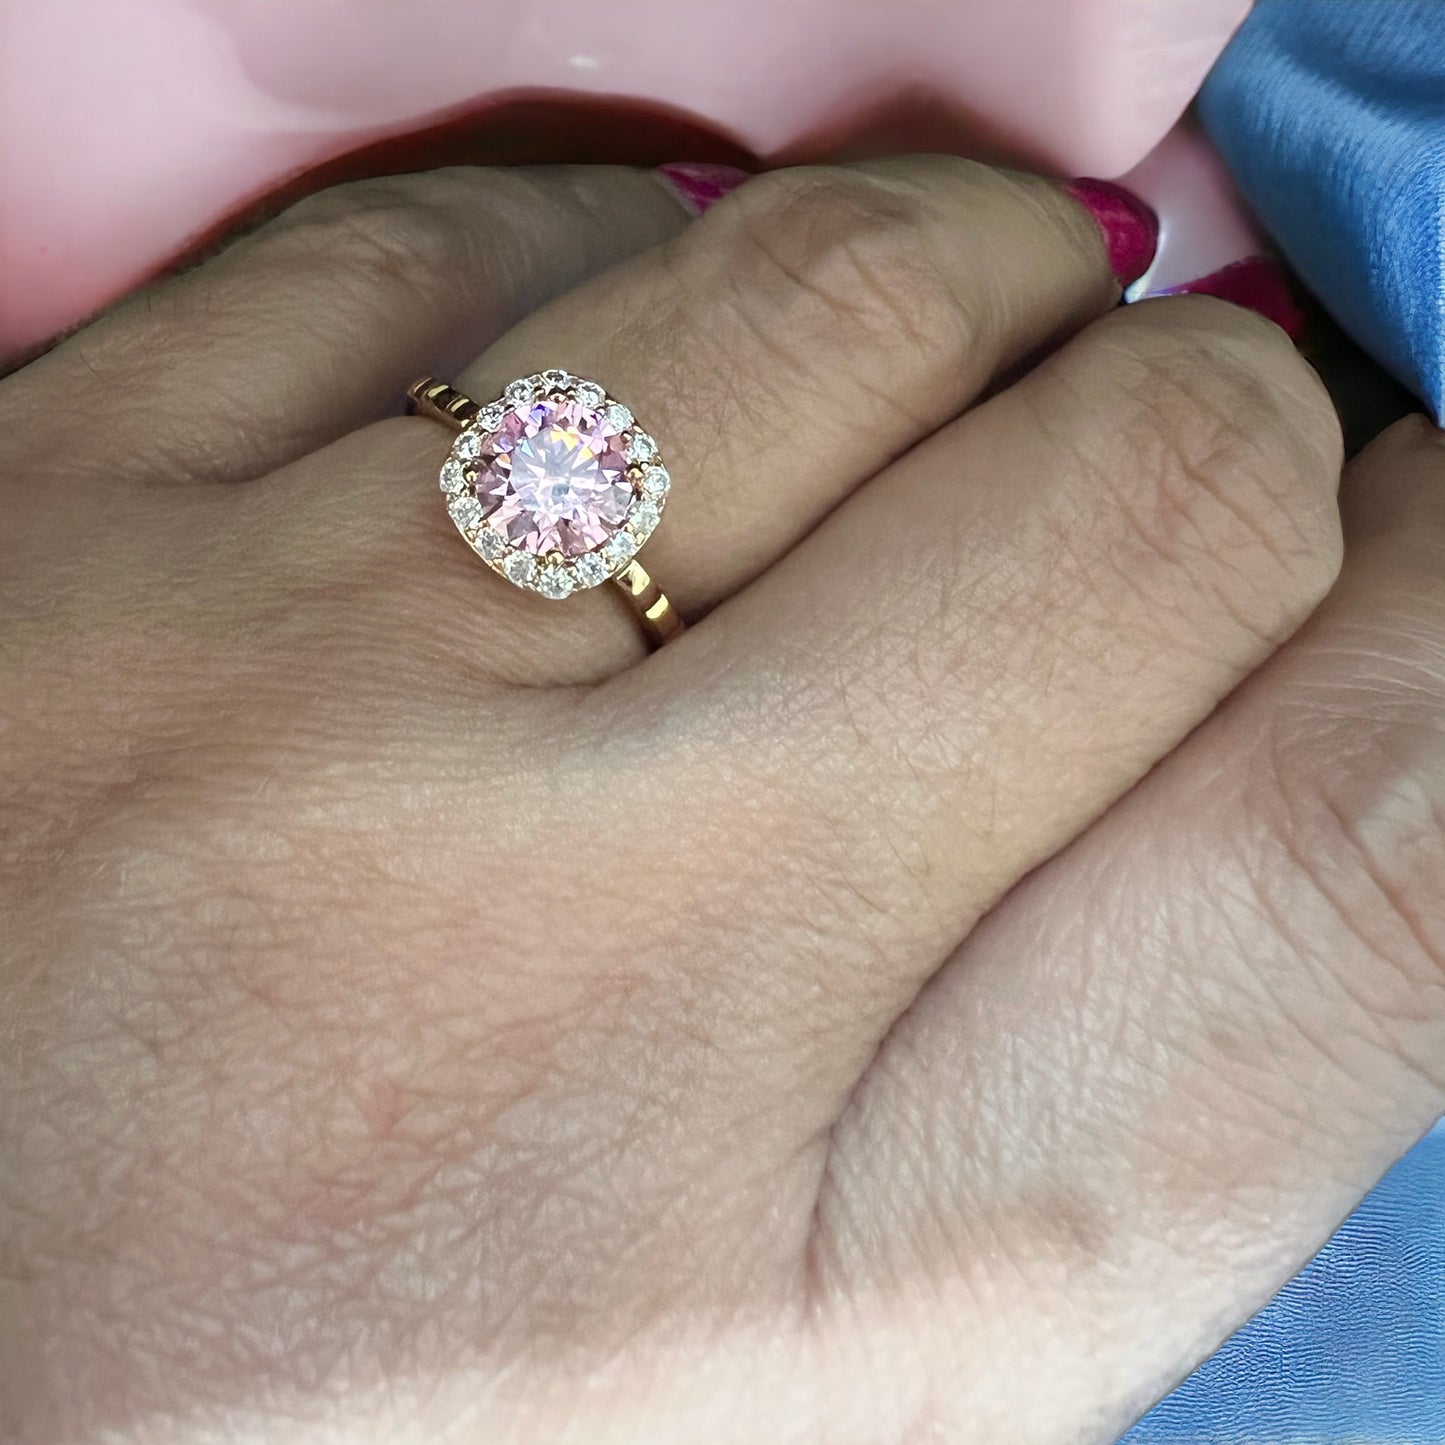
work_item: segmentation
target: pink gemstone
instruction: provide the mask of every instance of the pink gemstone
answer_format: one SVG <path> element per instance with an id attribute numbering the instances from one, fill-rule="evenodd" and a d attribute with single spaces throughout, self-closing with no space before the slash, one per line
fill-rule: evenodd
<path id="1" fill-rule="evenodd" d="M 517 546 L 538 554 L 554 550 L 573 557 L 600 548 L 623 524 L 634 493 L 626 477 L 625 446 L 620 433 L 611 431 L 597 413 L 574 402 L 542 400 L 529 406 L 509 409 L 496 433 L 484 447 L 475 488 L 485 516 Z"/>

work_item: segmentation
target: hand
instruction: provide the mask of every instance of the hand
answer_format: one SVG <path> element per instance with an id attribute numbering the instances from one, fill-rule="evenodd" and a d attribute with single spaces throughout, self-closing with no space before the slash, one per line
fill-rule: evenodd
<path id="1" fill-rule="evenodd" d="M 0 1101 L 0 1432 L 10 1441 L 844 1442 L 1109 1440 L 1278 1284 L 1442 1105 L 1444 531 L 1439 440 L 1412 421 L 1352 466 L 1346 573 L 1302 636 L 1267 662 L 1331 586 L 1339 563 L 1338 440 L 1327 398 L 1279 331 L 1223 303 L 1189 298 L 1122 309 L 1090 217 L 1056 187 L 937 157 L 762 177 L 691 225 L 654 179 L 627 171 L 439 172 L 323 193 L 175 283 L 141 295 L 0 385 L 4 894 Z M 450 439 L 434 422 L 387 415 L 414 374 L 463 364 L 459 385 L 484 399 L 512 377 L 557 364 L 606 382 L 665 444 L 676 487 L 645 561 L 695 627 L 649 660 L 621 603 L 600 592 L 553 606 L 490 575 L 455 537 L 434 482 Z"/>

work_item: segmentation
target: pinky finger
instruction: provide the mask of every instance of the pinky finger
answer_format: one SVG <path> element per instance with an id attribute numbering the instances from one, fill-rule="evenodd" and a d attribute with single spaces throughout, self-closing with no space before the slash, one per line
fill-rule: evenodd
<path id="1" fill-rule="evenodd" d="M 918 1313 L 950 1298 L 952 1320 L 986 1300 L 992 1323 L 932 1362 L 947 1424 L 1007 1422 L 999 1438 L 1031 1442 L 1109 1441 L 1296 1272 L 1395 1159 L 1445 1111 L 1445 436 L 1414 416 L 1367 448 L 1346 474 L 1347 562 L 1340 583 L 1314 622 L 1200 731 L 1066 852 L 1031 877 L 970 938 L 895 1029 L 838 1129 L 815 1241 L 817 1276 L 850 1298 L 906 1300 L 895 1317 L 926 1339 Z"/>

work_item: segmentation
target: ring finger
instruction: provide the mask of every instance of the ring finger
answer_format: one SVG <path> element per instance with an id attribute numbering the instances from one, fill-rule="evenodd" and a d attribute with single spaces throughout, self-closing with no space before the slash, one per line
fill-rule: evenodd
<path id="1" fill-rule="evenodd" d="M 647 546 L 645 562 L 686 618 L 695 619 L 775 561 L 861 482 L 968 405 L 1000 373 L 1114 305 L 1119 294 L 1099 228 L 1085 209 L 1059 186 L 948 157 L 918 157 L 847 168 L 776 172 L 752 181 L 683 234 L 568 293 L 505 334 L 460 375 L 460 388 L 486 402 L 514 378 L 557 366 L 603 383 L 659 439 L 675 480 L 665 523 Z M 531 683 L 570 681 L 617 671 L 642 654 L 636 627 L 620 609 L 592 596 L 571 599 L 560 608 L 477 574 L 474 559 L 453 547 L 428 578 L 429 589 L 450 588 L 469 610 L 485 595 L 492 636 L 527 639 L 522 660 L 501 641 L 500 671 Z M 418 508 L 431 507 L 440 536 L 450 530 L 432 487 L 402 496 L 395 481 L 441 465 L 447 440 L 432 421 L 398 418 L 336 444 L 276 480 L 291 493 L 296 476 L 319 468 L 362 476 L 378 506 L 396 509 L 395 524 L 374 527 L 384 546 L 403 536 L 414 561 Z"/>

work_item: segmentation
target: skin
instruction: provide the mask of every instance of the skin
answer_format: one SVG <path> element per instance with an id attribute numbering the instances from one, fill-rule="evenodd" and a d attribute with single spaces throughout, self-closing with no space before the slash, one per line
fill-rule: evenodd
<path id="1" fill-rule="evenodd" d="M 1182 297 L 1123 309 L 1089 216 L 1051 185 L 936 156 L 761 177 L 693 223 L 652 177 L 624 170 L 443 171 L 323 192 L 174 283 L 141 294 L 0 384 L 0 818 L 0 1436 L 19 1445 L 90 1442 L 782 1442 L 831 1445 L 1108 1442 L 1272 1292 L 1444 1106 L 1445 444 L 1419 417 L 1382 436 L 1344 474 L 1331 405 L 1281 331 L 1221 301 Z M 474 396 L 550 364 L 599 378 L 661 439 L 677 484 L 645 559 L 695 626 L 651 659 L 621 601 L 601 591 L 556 606 L 507 586 L 457 541 L 434 484 L 448 433 L 394 404 L 417 372 L 455 370 Z"/>

